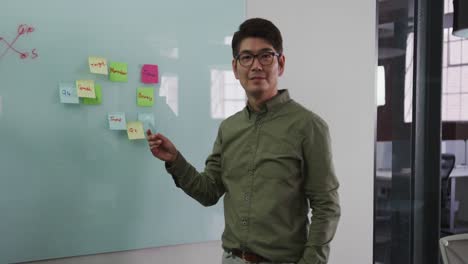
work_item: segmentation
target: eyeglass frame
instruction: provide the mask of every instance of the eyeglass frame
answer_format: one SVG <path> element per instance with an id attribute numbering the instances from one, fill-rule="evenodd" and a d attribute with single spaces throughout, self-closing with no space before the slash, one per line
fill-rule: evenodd
<path id="1" fill-rule="evenodd" d="M 256 58 L 262 66 L 268 66 L 273 64 L 274 58 L 272 59 L 271 63 L 267 64 L 263 64 L 259 58 L 258 57 L 263 54 L 268 53 L 278 58 L 281 57 L 282 53 L 279 53 L 272 50 L 265 50 L 267 51 L 263 51 L 257 54 L 253 54 L 249 52 L 240 53 L 235 57 L 236 61 L 238 61 L 240 65 L 244 67 L 248 67 L 252 66 L 255 60 Z M 240 56 L 246 54 L 253 56 L 253 58 L 250 64 L 249 65 L 245 65 L 240 62 Z"/>

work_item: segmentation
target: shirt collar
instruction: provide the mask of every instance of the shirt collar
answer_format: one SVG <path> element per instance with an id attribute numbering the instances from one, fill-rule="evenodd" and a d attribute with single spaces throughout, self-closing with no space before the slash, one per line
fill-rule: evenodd
<path id="1" fill-rule="evenodd" d="M 283 90 L 278 90 L 278 92 L 274 97 L 267 101 L 263 104 L 259 113 L 274 111 L 289 101 L 290 101 L 289 91 L 286 89 L 281 89 Z M 254 113 L 255 112 L 251 106 L 250 106 L 247 101 L 247 105 L 245 108 L 249 118 L 251 117 L 252 113 Z"/>

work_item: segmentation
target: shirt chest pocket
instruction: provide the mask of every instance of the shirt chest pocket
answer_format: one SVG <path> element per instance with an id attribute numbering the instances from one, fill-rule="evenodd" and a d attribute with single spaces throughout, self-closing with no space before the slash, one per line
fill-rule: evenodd
<path id="1" fill-rule="evenodd" d="M 247 169 L 250 164 L 252 152 L 253 149 L 249 146 L 244 146 L 240 147 L 237 147 L 225 149 L 223 152 L 221 160 L 222 164 L 222 174 L 223 178 L 226 177 L 230 178 L 235 177 L 235 178 L 240 177 L 243 173 L 243 171 Z"/>
<path id="2" fill-rule="evenodd" d="M 256 162 L 257 166 L 257 172 L 259 177 L 267 179 L 275 179 L 287 182 L 295 179 L 300 176 L 301 168 L 301 151 L 299 147 L 287 141 L 278 140 L 258 146 Z"/>
<path id="3" fill-rule="evenodd" d="M 262 157 L 280 159 L 296 159 L 300 158 L 301 154 L 300 146 L 297 145 L 293 140 L 283 137 L 267 137 L 264 139 L 259 141 L 257 152 L 258 156 Z"/>

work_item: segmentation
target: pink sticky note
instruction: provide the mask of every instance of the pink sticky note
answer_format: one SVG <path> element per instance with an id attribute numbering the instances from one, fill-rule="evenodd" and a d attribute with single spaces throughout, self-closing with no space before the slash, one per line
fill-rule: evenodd
<path id="1" fill-rule="evenodd" d="M 158 83 L 158 65 L 144 64 L 141 71 L 141 81 L 144 83 L 150 84 L 151 83 Z"/>

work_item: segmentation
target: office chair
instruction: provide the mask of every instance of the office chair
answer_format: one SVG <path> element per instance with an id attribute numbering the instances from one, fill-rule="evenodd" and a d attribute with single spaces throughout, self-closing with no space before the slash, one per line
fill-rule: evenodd
<path id="1" fill-rule="evenodd" d="M 441 222 L 442 230 L 449 230 L 450 212 L 451 200 L 450 202 L 451 186 L 450 175 L 455 165 L 455 154 L 443 153 L 441 155 L 441 167 L 440 171 L 441 179 Z M 451 233 L 446 232 L 450 235 Z"/>
<path id="2" fill-rule="evenodd" d="M 468 263 L 468 234 L 457 234 L 459 235 L 454 235 L 441 238 L 439 241 L 442 259 L 444 264 L 464 264 Z"/>

